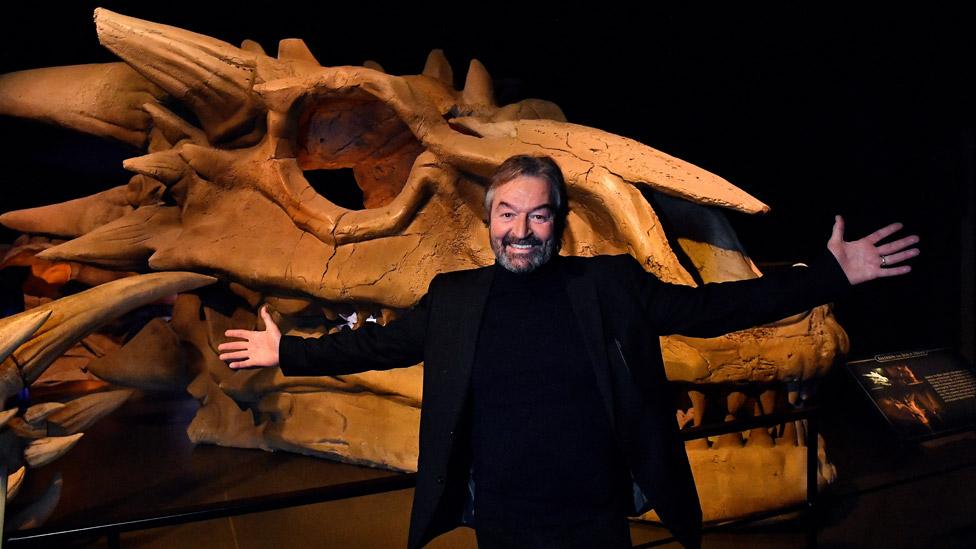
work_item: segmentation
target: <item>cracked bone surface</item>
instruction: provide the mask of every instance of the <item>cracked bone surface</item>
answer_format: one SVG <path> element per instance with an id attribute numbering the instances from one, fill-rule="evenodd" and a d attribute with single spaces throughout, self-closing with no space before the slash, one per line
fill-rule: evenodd
<path id="1" fill-rule="evenodd" d="M 187 432 L 194 441 L 250 448 L 280 449 L 407 471 L 416 468 L 422 364 L 396 371 L 333 377 L 284 378 L 277 370 L 230 371 L 214 352 L 226 328 L 264 328 L 254 311 L 268 303 L 284 332 L 311 337 L 337 330 L 355 312 L 354 328 L 372 319 L 385 324 L 418 301 L 435 274 L 493 263 L 482 211 L 485 177 L 510 154 L 550 154 L 566 174 L 571 209 L 561 254 L 584 255 L 629 253 L 660 280 L 690 285 L 760 276 L 720 209 L 757 213 L 769 208 L 719 176 L 633 140 L 567 121 L 557 104 L 535 98 L 498 106 L 486 67 L 472 59 L 461 91 L 453 88 L 453 70 L 442 52 L 431 51 L 420 75 L 387 75 L 375 61 L 359 66 L 323 66 L 299 39 L 282 40 L 274 57 L 249 39 L 240 48 L 211 37 L 98 9 L 94 18 L 100 42 L 123 62 L 25 71 L 0 77 L 0 113 L 31 118 L 144 147 L 145 154 L 126 161 L 130 182 L 75 201 L 1 214 L 0 223 L 25 233 L 67 238 L 34 256 L 50 268 L 67 265 L 140 272 L 188 271 L 215 275 L 222 280 L 203 292 L 180 294 L 169 318 L 156 318 L 114 353 L 92 360 L 89 371 L 112 383 L 146 389 L 188 390 L 201 404 Z M 711 409 L 718 417 L 786 407 L 786 385 L 814 383 L 847 348 L 846 335 L 826 305 L 780 322 L 712 339 L 669 337 L 661 340 L 669 379 L 690 388 L 685 425 L 700 425 Z M 803 498 L 805 450 L 797 442 L 797 425 L 777 431 L 688 444 L 707 520 L 725 520 L 798 502 Z M 716 399 L 713 388 L 722 384 L 761 384 L 763 396 L 736 397 L 737 408 L 725 410 L 727 398 Z M 342 175 L 354 179 L 363 195 L 362 208 L 342 207 L 333 200 Z M 49 360 L 66 347 L 51 335 L 43 352 L 30 344 L 16 352 Z M 822 454 L 821 482 L 832 479 L 832 469 Z M 91 313 L 108 317 L 119 313 L 98 305 Z M 69 414 L 59 409 L 47 421 Z"/>

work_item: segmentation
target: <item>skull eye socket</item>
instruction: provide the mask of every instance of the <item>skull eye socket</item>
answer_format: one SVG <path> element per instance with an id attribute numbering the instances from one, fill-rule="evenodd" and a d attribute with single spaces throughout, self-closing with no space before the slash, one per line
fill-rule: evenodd
<path id="1" fill-rule="evenodd" d="M 352 168 L 329 169 L 320 169 L 304 170 L 303 175 L 316 192 L 338 206 L 351 210 L 361 210 L 365 208 L 363 192 L 357 184 Z"/>
<path id="2" fill-rule="evenodd" d="M 334 98 L 319 98 L 307 104 L 298 118 L 296 160 L 315 190 L 334 203 L 351 209 L 376 208 L 391 202 L 399 194 L 407 180 L 414 161 L 424 149 L 392 108 L 373 98 L 352 97 Z M 350 187 L 351 180 L 359 191 L 358 195 Z"/>

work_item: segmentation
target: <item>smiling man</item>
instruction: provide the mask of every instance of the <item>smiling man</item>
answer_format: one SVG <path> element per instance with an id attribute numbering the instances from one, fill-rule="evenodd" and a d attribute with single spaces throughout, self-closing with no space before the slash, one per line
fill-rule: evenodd
<path id="1" fill-rule="evenodd" d="M 853 284 L 908 272 L 910 267 L 898 264 L 918 254 L 915 235 L 880 244 L 902 227 L 895 223 L 852 243 L 843 241 L 843 220 L 838 216 L 826 251 L 810 266 L 750 280 L 693 287 L 661 283 L 630 256 L 566 257 L 557 255 L 568 212 L 567 189 L 558 166 L 548 157 L 516 156 L 505 161 L 490 179 L 484 204 L 495 266 L 436 275 L 426 294 L 411 311 L 385 326 L 374 323 L 320 338 L 282 337 L 266 310 L 261 311 L 266 331 L 227 330 L 226 337 L 239 339 L 218 346 L 231 368 L 279 366 L 285 375 L 338 375 L 424 363 L 424 397 L 421 417 L 418 470 L 408 545 L 416 548 L 462 523 L 474 526 L 480 547 L 630 547 L 627 518 L 653 509 L 686 548 L 701 545 L 701 508 L 668 394 L 658 337 L 671 334 L 710 337 L 776 320 L 837 298 Z"/>
<path id="2" fill-rule="evenodd" d="M 486 194 L 484 207 L 489 216 L 490 243 L 498 263 L 509 271 L 519 273 L 529 272 L 548 262 L 558 251 L 565 214 L 565 187 L 561 173 L 556 165 L 530 156 L 518 156 L 503 164 L 492 177 Z"/>

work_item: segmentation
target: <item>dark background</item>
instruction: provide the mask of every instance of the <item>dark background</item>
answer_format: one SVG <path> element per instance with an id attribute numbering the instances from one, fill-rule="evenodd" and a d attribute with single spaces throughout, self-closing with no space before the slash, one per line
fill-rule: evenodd
<path id="1" fill-rule="evenodd" d="M 537 97 L 557 102 L 571 121 L 630 137 L 721 175 L 774 208 L 767 216 L 727 213 L 749 252 L 759 264 L 799 261 L 815 254 L 827 240 L 835 212 L 848 218 L 848 239 L 855 239 L 887 223 L 900 220 L 921 236 L 922 253 L 909 277 L 879 281 L 863 287 L 836 305 L 838 317 L 851 335 L 853 359 L 883 352 L 947 346 L 960 349 L 973 359 L 973 290 L 974 80 L 976 39 L 962 12 L 881 11 L 854 13 L 837 8 L 777 7 L 688 11 L 614 8 L 606 3 L 566 4 L 554 11 L 522 5 L 460 3 L 392 8 L 368 2 L 300 8 L 289 2 L 264 3 L 280 10 L 236 4 L 224 9 L 205 2 L 161 2 L 157 7 L 131 2 L 71 2 L 64 5 L 37 2 L 3 10 L 0 72 L 55 65 L 115 61 L 97 42 L 91 12 L 97 4 L 126 14 L 192 30 L 236 44 L 249 37 L 273 54 L 279 38 L 302 37 L 324 65 L 358 64 L 373 58 L 394 74 L 418 74 L 430 49 L 444 48 L 461 86 L 469 59 L 479 58 L 493 75 L 501 101 Z M 67 200 L 126 182 L 121 160 L 139 153 L 124 146 L 29 122 L 0 117 L 4 170 L 0 194 L 0 211 Z M 9 242 L 17 235 L 0 231 L 0 241 Z"/>

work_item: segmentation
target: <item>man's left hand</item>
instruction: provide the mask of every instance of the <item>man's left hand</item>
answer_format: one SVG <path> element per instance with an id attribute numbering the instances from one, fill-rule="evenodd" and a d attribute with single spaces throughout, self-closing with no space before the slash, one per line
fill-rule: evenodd
<path id="1" fill-rule="evenodd" d="M 908 236 L 886 244 L 878 244 L 884 239 L 902 229 L 902 223 L 894 223 L 884 227 L 859 240 L 848 242 L 844 240 L 844 219 L 839 215 L 835 217 L 835 223 L 827 247 L 837 260 L 852 285 L 882 277 L 902 275 L 911 271 L 911 266 L 898 264 L 919 254 L 918 248 L 908 248 L 919 242 L 919 237 L 915 235 Z"/>

